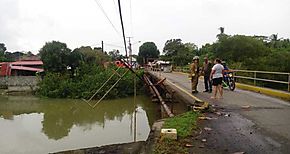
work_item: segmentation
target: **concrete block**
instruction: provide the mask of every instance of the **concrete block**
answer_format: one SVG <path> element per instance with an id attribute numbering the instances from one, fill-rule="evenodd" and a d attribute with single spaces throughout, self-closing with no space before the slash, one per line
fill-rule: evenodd
<path id="1" fill-rule="evenodd" d="M 175 129 L 161 129 L 161 133 L 160 137 L 161 135 L 161 140 L 166 139 L 164 138 L 169 139 L 177 140 L 177 130 Z"/>

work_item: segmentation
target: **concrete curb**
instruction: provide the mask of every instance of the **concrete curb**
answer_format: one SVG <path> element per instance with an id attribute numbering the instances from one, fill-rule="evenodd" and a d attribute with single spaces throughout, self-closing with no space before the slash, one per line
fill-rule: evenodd
<path id="1" fill-rule="evenodd" d="M 239 83 L 236 83 L 236 87 L 240 89 L 251 91 L 252 91 L 263 94 L 270 96 L 271 96 L 283 99 L 289 101 L 290 101 L 290 93 L 282 91 L 275 90 L 266 88 L 253 86 Z M 173 71 L 173 73 L 179 74 L 188 75 L 188 73 L 181 72 L 177 72 Z M 203 76 L 201 76 L 200 79 L 203 79 Z"/>
<path id="2" fill-rule="evenodd" d="M 276 90 L 269 89 L 267 88 L 258 87 L 244 84 L 238 83 L 236 83 L 236 87 L 240 89 L 252 91 L 263 94 L 275 97 L 282 98 L 282 99 L 290 101 L 290 93 Z"/>

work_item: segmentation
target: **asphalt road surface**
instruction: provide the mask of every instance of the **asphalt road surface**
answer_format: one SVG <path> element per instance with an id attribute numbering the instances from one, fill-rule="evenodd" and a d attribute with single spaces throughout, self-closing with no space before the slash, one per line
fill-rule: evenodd
<path id="1" fill-rule="evenodd" d="M 224 90 L 224 95 L 223 99 L 209 99 L 213 95 L 209 93 L 204 93 L 204 85 L 202 80 L 200 80 L 198 86 L 199 93 L 193 95 L 200 99 L 208 102 L 212 105 L 216 112 L 205 115 L 214 118 L 213 120 L 208 120 L 204 122 L 201 122 L 201 127 L 208 127 L 212 129 L 211 131 L 203 131 L 202 135 L 195 139 L 199 141 L 206 138 L 206 142 L 203 141 L 204 147 L 194 147 L 192 153 L 233 153 L 237 152 L 254 153 L 290 153 L 290 102 L 284 101 L 276 98 L 270 97 L 257 93 L 236 89 L 234 92 L 227 89 Z M 162 77 L 166 77 L 167 81 L 172 83 L 180 89 L 190 92 L 191 90 L 191 83 L 186 74 L 178 73 L 156 73 Z"/>

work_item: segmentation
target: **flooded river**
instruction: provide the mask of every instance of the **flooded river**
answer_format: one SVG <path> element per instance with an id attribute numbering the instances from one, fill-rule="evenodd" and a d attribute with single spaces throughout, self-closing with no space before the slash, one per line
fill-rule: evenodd
<path id="1" fill-rule="evenodd" d="M 88 104 L 81 100 L 57 99 L 42 99 L 31 96 L 0 96 L 0 153 L 7 154 L 5 153 L 18 154 L 27 153 L 31 154 L 36 153 L 44 153 L 89 147 L 119 143 L 125 143 L 134 141 L 134 137 L 139 141 L 146 140 L 153 122 L 159 117 L 158 112 L 158 106 L 150 101 L 149 97 L 143 96 L 138 96 L 136 100 L 137 111 L 136 114 L 136 126 L 134 123 L 134 105 L 133 98 L 129 98 L 103 101 L 94 108 L 90 107 Z"/>

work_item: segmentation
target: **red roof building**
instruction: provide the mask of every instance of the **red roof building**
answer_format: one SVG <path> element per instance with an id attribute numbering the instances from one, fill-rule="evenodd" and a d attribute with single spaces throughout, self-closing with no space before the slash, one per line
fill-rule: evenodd
<path id="1" fill-rule="evenodd" d="M 0 63 L 0 76 L 35 76 L 37 72 L 43 72 L 43 62 L 40 60 L 27 60 L 23 61 L 9 62 L 4 62 Z"/>

